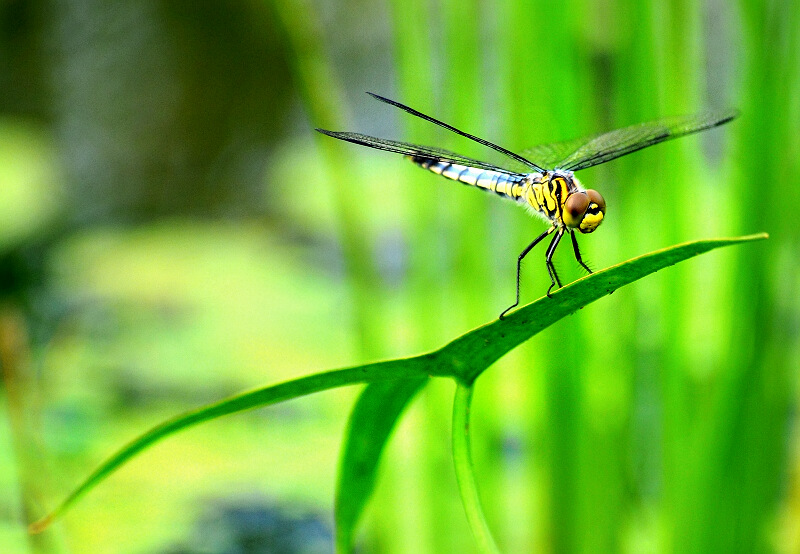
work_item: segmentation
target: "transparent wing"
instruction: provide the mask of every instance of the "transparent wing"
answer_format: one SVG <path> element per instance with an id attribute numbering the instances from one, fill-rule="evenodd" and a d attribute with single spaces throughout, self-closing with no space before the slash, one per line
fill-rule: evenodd
<path id="1" fill-rule="evenodd" d="M 522 156 L 497 145 L 486 140 L 460 130 L 450 125 L 418 111 L 403 104 L 376 94 L 369 92 L 367 94 L 380 101 L 389 104 L 415 116 L 442 127 L 450 131 L 474 141 L 506 156 L 507 158 L 516 162 L 515 166 L 523 167 L 526 173 L 532 170 L 543 172 L 544 170 L 541 166 L 529 160 Z"/>
<path id="2" fill-rule="evenodd" d="M 519 154 L 529 160 L 535 161 L 536 166 L 544 169 L 539 171 L 550 170 L 556 168 L 558 163 L 563 161 L 567 157 L 590 139 L 586 137 L 578 138 L 559 142 L 543 144 L 538 145 L 519 151 Z M 507 171 L 513 171 L 519 173 L 527 173 L 531 171 L 530 166 L 502 156 L 494 152 L 488 152 L 486 157 L 488 162 L 507 168 Z"/>
<path id="3" fill-rule="evenodd" d="M 668 118 L 627 127 L 586 138 L 539 146 L 523 152 L 538 160 L 534 152 L 541 152 L 542 157 L 564 155 L 559 161 L 546 165 L 558 169 L 576 171 L 604 163 L 619 157 L 658 143 L 721 125 L 730 121 L 739 115 L 738 109 L 729 110 Z"/>
<path id="4" fill-rule="evenodd" d="M 516 174 L 516 172 L 439 148 L 379 138 L 357 133 L 328 131 L 323 129 L 315 129 L 325 135 L 349 142 L 381 150 L 445 162 L 473 167 L 510 174 Z"/>
<path id="5" fill-rule="evenodd" d="M 571 154 L 591 139 L 586 137 L 579 138 L 551 143 L 542 144 L 528 148 L 519 153 L 525 157 L 536 160 L 536 163 L 541 165 L 546 168 L 553 169 L 557 167 Z"/>

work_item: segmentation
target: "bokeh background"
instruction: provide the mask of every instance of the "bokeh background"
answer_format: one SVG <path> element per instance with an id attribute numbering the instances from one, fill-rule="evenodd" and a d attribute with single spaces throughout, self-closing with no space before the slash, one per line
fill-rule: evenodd
<path id="1" fill-rule="evenodd" d="M 149 450 L 102 484 L 45 534 L 28 537 L 24 525 L 40 516 L 113 450 L 166 417 L 245 389 L 326 369 L 425 351 L 493 318 L 513 300 L 515 257 L 543 227 L 516 206 L 421 171 L 396 156 L 333 141 L 312 129 L 355 130 L 489 157 L 475 146 L 369 98 L 363 91 L 385 94 L 513 150 L 708 107 L 738 106 L 742 117 L 719 129 L 658 146 L 580 173 L 583 183 L 602 192 L 610 206 L 603 228 L 580 242 L 590 264 L 599 269 L 667 245 L 700 238 L 769 232 L 769 241 L 714 252 L 620 290 L 551 327 L 492 367 L 478 382 L 473 419 L 477 472 L 490 522 L 505 552 L 800 552 L 800 438 L 797 421 L 800 344 L 800 9 L 797 3 L 766 0 L 651 1 L 309 0 L 235 1 L 5 0 L 0 5 L 0 546 L 3 553 L 56 552 L 184 553 L 329 552 L 336 466 L 347 415 L 358 390 L 335 391 L 228 418 L 187 431 Z M 474 552 L 454 479 L 449 451 L 452 382 L 432 382 L 414 402 L 388 447 L 378 490 L 364 517 L 361 552 Z M 541 250 L 530 255 L 524 268 L 523 300 L 535 300 L 548 284 Z M 569 248 L 562 248 L 555 262 L 566 281 L 581 276 Z"/>

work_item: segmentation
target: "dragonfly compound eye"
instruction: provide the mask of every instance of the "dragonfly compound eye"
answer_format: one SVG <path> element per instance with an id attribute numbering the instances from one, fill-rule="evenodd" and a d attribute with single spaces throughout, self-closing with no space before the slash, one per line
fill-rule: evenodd
<path id="1" fill-rule="evenodd" d="M 581 233 L 591 233 L 602 223 L 606 210 L 606 205 L 605 201 L 598 191 L 590 189 L 585 191 L 590 201 L 582 220 L 580 222 L 579 229 Z"/>
<path id="2" fill-rule="evenodd" d="M 562 216 L 563 222 L 567 227 L 574 228 L 579 226 L 590 204 L 590 198 L 585 192 L 574 192 L 568 196 L 564 204 L 564 210 Z"/>

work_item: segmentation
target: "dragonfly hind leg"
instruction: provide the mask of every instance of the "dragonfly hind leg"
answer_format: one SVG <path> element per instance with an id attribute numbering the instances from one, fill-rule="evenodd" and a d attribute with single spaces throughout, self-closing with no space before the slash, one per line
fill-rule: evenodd
<path id="1" fill-rule="evenodd" d="M 507 312 L 519 305 L 520 299 L 520 283 L 521 265 L 522 261 L 525 257 L 540 241 L 553 232 L 556 228 L 553 226 L 544 232 L 531 242 L 522 252 L 518 257 L 517 263 L 516 280 L 516 301 L 502 312 L 498 318 L 502 320 Z"/>
<path id="2" fill-rule="evenodd" d="M 555 268 L 552 262 L 552 258 L 557 247 L 563 235 L 564 231 L 562 228 L 557 233 L 553 238 L 546 252 L 546 264 L 551 280 L 551 284 L 547 291 L 548 298 L 550 298 L 553 287 L 561 288 L 562 285 L 559 279 Z"/>
<path id="3" fill-rule="evenodd" d="M 575 257 L 579 264 L 590 274 L 594 273 L 584 262 L 582 259 L 575 234 L 574 230 L 570 230 L 571 238 Z"/>

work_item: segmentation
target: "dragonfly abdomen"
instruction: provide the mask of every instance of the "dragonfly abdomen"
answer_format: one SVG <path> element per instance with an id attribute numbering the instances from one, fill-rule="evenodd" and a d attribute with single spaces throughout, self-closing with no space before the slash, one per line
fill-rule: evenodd
<path id="1" fill-rule="evenodd" d="M 411 161 L 421 167 L 446 178 L 453 180 L 491 192 L 504 197 L 519 201 L 525 201 L 522 197 L 524 192 L 523 182 L 525 178 L 524 175 L 514 175 L 501 172 L 445 162 L 423 157 L 408 156 Z"/>

